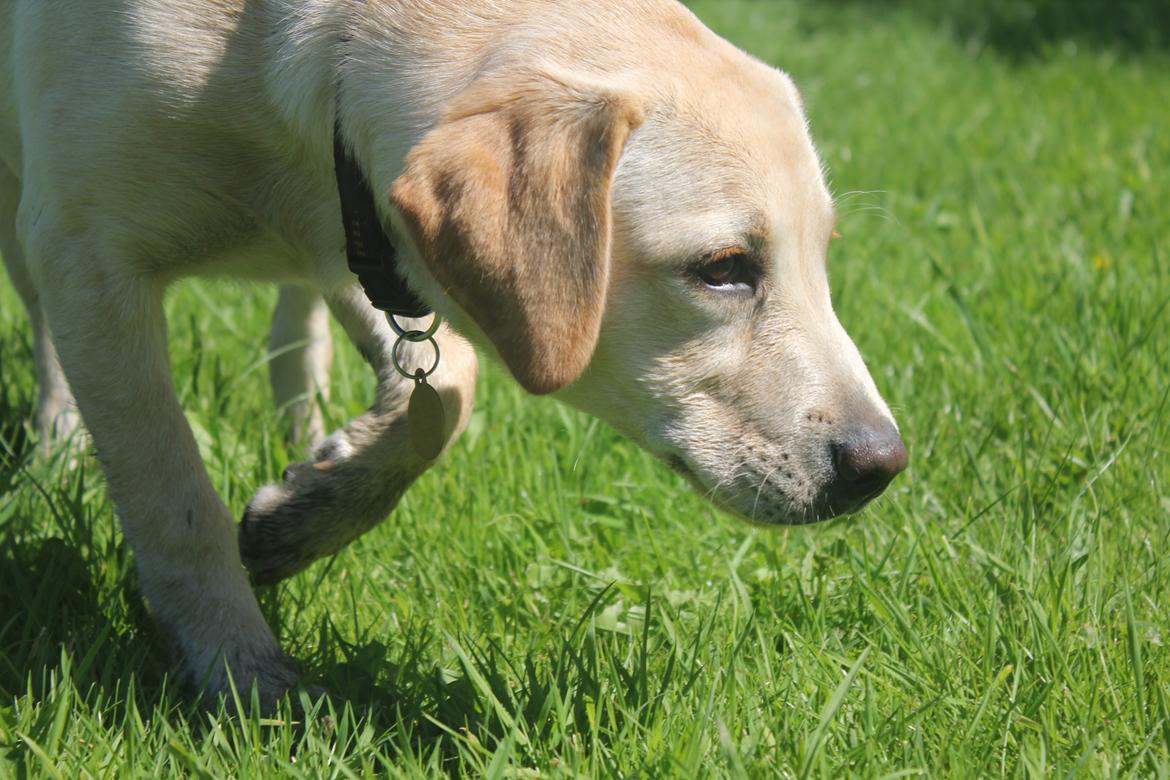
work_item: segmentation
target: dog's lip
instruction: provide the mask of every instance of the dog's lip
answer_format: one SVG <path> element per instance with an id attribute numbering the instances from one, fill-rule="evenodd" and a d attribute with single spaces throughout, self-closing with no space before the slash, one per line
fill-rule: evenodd
<path id="1" fill-rule="evenodd" d="M 666 458 L 666 462 L 671 469 L 683 476 L 692 479 L 697 478 L 693 470 L 682 456 L 673 453 Z"/>
<path id="2" fill-rule="evenodd" d="M 728 501 L 723 500 L 703 482 L 694 469 L 683 456 L 676 453 L 666 456 L 665 461 L 670 468 L 688 481 L 696 491 L 711 503 L 753 525 L 767 527 L 812 525 L 855 514 L 860 511 L 883 491 L 879 490 L 846 506 L 836 506 L 825 497 L 818 497 L 811 506 L 800 512 L 790 514 L 782 520 L 774 520 L 763 518 L 746 513 Z"/>
<path id="3" fill-rule="evenodd" d="M 886 490 L 886 485 L 866 495 L 843 504 L 837 505 L 831 500 L 824 496 L 818 497 L 814 505 L 814 513 L 819 519 L 812 522 L 854 515 L 861 511 Z"/>
<path id="4" fill-rule="evenodd" d="M 681 455 L 673 454 L 666 458 L 666 462 L 669 467 L 678 474 L 686 479 L 690 482 L 693 489 L 710 500 L 714 499 L 709 489 L 699 477 L 695 471 L 685 459 Z"/>

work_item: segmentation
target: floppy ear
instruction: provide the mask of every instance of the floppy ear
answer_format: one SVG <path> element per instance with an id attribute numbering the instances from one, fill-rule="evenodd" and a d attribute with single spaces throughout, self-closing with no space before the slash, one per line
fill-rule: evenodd
<path id="1" fill-rule="evenodd" d="M 393 185 L 390 198 L 404 216 L 431 274 L 484 332 L 519 383 L 530 392 L 540 394 L 558 390 L 576 379 L 588 364 L 598 339 L 609 273 L 611 233 L 610 192 L 616 165 L 630 132 L 643 121 L 640 108 L 628 99 L 598 86 L 569 83 L 570 79 L 536 73 L 518 83 L 493 79 L 471 87 L 444 118 L 408 155 L 405 170 Z"/>

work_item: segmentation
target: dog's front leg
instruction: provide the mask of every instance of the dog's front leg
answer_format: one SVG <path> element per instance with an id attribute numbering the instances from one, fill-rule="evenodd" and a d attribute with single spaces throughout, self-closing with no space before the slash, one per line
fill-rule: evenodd
<path id="1" fill-rule="evenodd" d="M 295 673 L 264 620 L 240 561 L 233 518 L 213 488 L 174 390 L 169 367 L 161 285 L 96 258 L 88 248 L 54 236 L 40 241 L 49 247 L 29 255 L 39 265 L 40 295 L 63 367 L 106 474 L 125 535 L 135 554 L 141 588 L 156 618 L 174 639 L 190 683 L 214 693 L 228 690 L 228 670 L 242 692 L 255 683 L 266 706 L 295 683 Z"/>
<path id="2" fill-rule="evenodd" d="M 369 305 L 360 289 L 354 286 L 328 298 L 329 305 L 355 345 L 376 371 L 378 379 L 377 399 L 372 409 L 333 434 L 314 449 L 309 462 L 288 466 L 281 483 L 261 487 L 251 502 L 238 532 L 243 561 L 258 583 L 273 583 L 299 572 L 320 557 L 334 553 L 387 517 L 410 483 L 432 464 L 418 455 L 411 446 L 407 406 L 414 383 L 397 374 L 390 356 L 396 340 L 383 315 Z M 434 336 L 442 353 L 438 369 L 428 380 L 441 397 L 447 423 L 446 440 L 449 445 L 466 426 L 472 405 L 478 363 L 471 345 L 444 325 Z M 428 367 L 434 356 L 430 345 L 403 343 L 398 354 L 404 367 Z"/>

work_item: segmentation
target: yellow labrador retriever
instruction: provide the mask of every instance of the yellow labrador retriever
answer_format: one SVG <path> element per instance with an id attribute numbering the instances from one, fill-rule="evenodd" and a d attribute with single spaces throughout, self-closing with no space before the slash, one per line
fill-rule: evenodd
<path id="1" fill-rule="evenodd" d="M 0 0 L 0 252 L 31 317 L 41 393 L 37 419 L 43 442 L 76 426 L 76 408 L 93 438 L 153 612 L 176 639 L 187 674 L 213 691 L 226 687 L 225 668 L 270 699 L 294 682 L 294 671 L 261 616 L 247 578 L 276 582 L 346 544 L 387 516 L 405 489 L 430 464 L 410 447 L 409 382 L 392 369 L 395 335 L 347 269 L 333 151 L 335 131 L 371 186 L 384 231 L 397 238 L 399 270 L 415 293 L 447 322 L 437 334 L 443 357 L 431 381 L 447 411 L 442 441 L 453 441 L 469 419 L 477 367 L 473 346 L 501 361 L 528 392 L 549 393 L 602 418 L 676 469 L 726 510 L 762 524 L 806 523 L 857 510 L 904 468 L 907 454 L 890 413 L 831 307 L 824 261 L 835 215 L 792 81 L 714 35 L 674 0 Z M 272 379 L 278 403 L 293 406 L 301 436 L 320 440 L 320 422 L 305 399 L 324 390 L 330 356 L 325 311 L 332 312 L 378 375 L 375 407 L 316 444 L 309 459 L 257 493 L 239 527 L 212 486 L 173 390 L 161 301 L 166 286 L 182 277 L 211 273 L 282 282 L 274 325 Z M 427 345 L 405 344 L 398 355 L 408 365 L 431 360 Z"/>

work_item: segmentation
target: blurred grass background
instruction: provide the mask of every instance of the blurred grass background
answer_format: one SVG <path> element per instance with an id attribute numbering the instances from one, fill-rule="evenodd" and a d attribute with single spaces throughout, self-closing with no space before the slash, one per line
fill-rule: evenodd
<path id="1" fill-rule="evenodd" d="M 496 368 L 486 370 L 471 428 L 450 458 L 419 481 L 390 520 L 342 553 L 261 597 L 272 622 L 311 680 L 333 691 L 333 701 L 266 721 L 203 714 L 169 691 L 167 651 L 135 593 L 132 565 L 92 459 L 70 471 L 66 454 L 35 460 L 25 425 L 35 397 L 27 330 L 13 291 L 0 287 L 0 776 L 362 777 L 366 776 L 619 777 L 1156 777 L 1170 774 L 1169 463 L 1169 331 L 1170 75 L 1165 4 L 922 0 L 698 0 L 691 7 L 717 31 L 796 78 L 843 217 L 829 263 L 837 308 L 899 418 L 912 452 L 912 469 L 860 517 L 811 528 L 769 532 L 746 527 L 708 507 L 668 471 L 600 424 L 545 400 L 526 399 Z M 281 445 L 263 371 L 272 291 L 203 281 L 182 284 L 168 301 L 176 382 L 217 487 L 236 511 L 295 455 Z M 340 341 L 330 416 L 337 424 L 369 403 L 373 382 L 358 356 Z"/>
<path id="2" fill-rule="evenodd" d="M 1079 42 L 1116 51 L 1147 52 L 1166 48 L 1170 43 L 1170 6 L 1159 0 L 1117 0 L 1113 2 L 1090 0 L 827 0 L 819 3 L 808 3 L 831 16 L 841 6 L 859 7 L 867 16 L 899 11 L 910 13 L 932 27 L 944 31 L 969 44 L 994 48 L 998 54 L 1019 58 L 1042 54 L 1047 45 Z"/>

